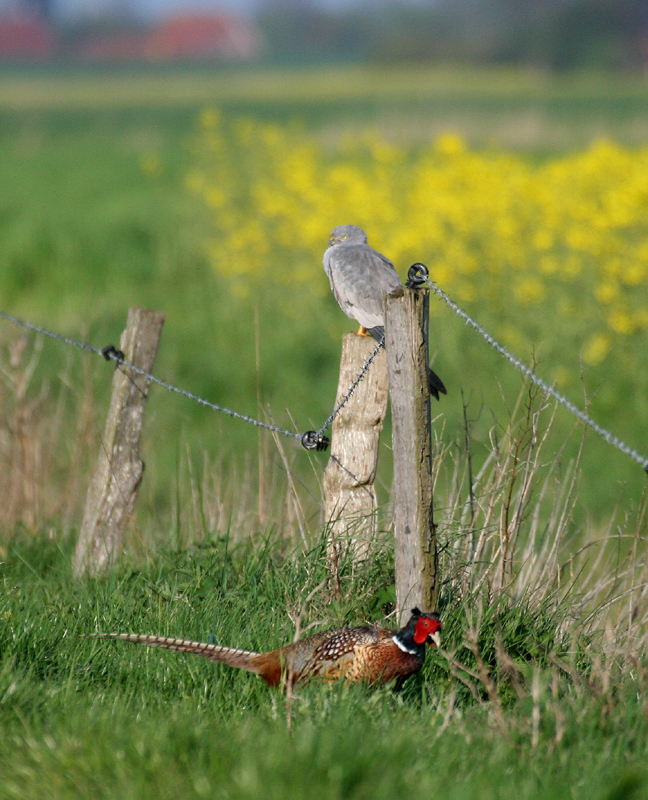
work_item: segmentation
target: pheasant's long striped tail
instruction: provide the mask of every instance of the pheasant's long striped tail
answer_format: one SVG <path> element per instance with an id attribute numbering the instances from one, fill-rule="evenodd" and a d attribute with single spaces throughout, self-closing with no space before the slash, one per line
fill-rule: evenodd
<path id="1" fill-rule="evenodd" d="M 92 638 L 106 638 L 139 644 L 193 654 L 254 673 L 259 674 L 259 668 L 255 664 L 255 657 L 260 654 L 250 651 L 225 647 L 212 644 L 189 640 L 151 635 L 126 633 L 94 633 Z"/>

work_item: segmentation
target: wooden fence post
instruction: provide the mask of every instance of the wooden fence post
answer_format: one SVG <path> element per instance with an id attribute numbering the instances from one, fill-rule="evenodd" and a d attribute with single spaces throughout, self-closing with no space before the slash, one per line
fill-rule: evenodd
<path id="1" fill-rule="evenodd" d="M 351 540 L 354 554 L 357 559 L 365 558 L 377 530 L 375 481 L 380 436 L 386 412 L 388 399 L 387 366 L 384 347 L 378 354 L 367 372 L 333 422 L 331 456 L 323 475 L 324 519 L 329 531 L 329 558 L 338 557 L 341 539 Z M 336 405 L 340 402 L 378 344 L 374 339 L 350 333 L 343 337 L 342 352 Z"/>
<path id="2" fill-rule="evenodd" d="M 77 578 L 87 573 L 94 576 L 106 570 L 116 559 L 121 548 L 124 532 L 134 508 L 144 468 L 139 455 L 139 444 L 145 403 L 148 395 L 149 380 L 123 366 L 117 366 L 113 376 L 111 401 L 98 459 L 88 491 L 83 521 L 74 557 L 73 570 Z M 128 315 L 127 326 L 120 339 L 120 348 L 124 355 L 124 360 L 148 372 L 152 371 L 165 314 L 131 306 Z"/>
<path id="3" fill-rule="evenodd" d="M 437 591 L 435 526 L 433 522 L 432 495 L 432 452 L 431 448 L 428 335 L 429 293 L 427 289 L 412 290 L 405 288 L 396 291 L 385 299 L 386 346 L 392 419 L 394 475 L 393 479 L 396 603 L 401 625 L 407 620 L 412 607 L 417 606 L 426 612 L 434 609 Z"/>

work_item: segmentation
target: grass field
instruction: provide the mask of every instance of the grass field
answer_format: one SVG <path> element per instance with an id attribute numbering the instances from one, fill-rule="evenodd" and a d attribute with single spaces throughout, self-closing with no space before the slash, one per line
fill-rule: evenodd
<path id="1" fill-rule="evenodd" d="M 318 546 L 302 557 L 287 560 L 271 546 L 227 552 L 226 542 L 160 552 L 143 568 L 124 565 L 106 580 L 74 585 L 69 576 L 70 544 L 39 539 L 14 545 L 1 568 L 0 637 L 3 658 L 0 676 L 0 794 L 7 798 L 169 798 L 182 797 L 265 798 L 392 798 L 415 792 L 419 797 L 478 798 L 638 798 L 648 796 L 645 661 L 614 636 L 575 639 L 564 631 L 566 609 L 520 597 L 514 605 L 503 599 L 479 610 L 474 597 L 443 596 L 444 646 L 470 673 L 455 667 L 433 650 L 422 673 L 398 696 L 386 690 L 313 685 L 300 688 L 290 708 L 281 694 L 269 689 L 255 676 L 186 656 L 79 637 L 95 630 L 140 630 L 205 639 L 213 631 L 218 641 L 250 648 L 270 648 L 293 638 L 288 612 L 303 612 L 302 623 L 325 618 L 328 624 L 382 616 L 382 592 L 391 582 L 391 559 L 383 549 L 364 570 L 342 568 L 343 600 L 335 604 L 322 588 L 305 607 L 299 605 L 326 575 L 324 551 Z M 460 644 L 472 626 L 488 682 L 480 681 L 476 657 Z"/>
<path id="2" fill-rule="evenodd" d="M 568 135 L 560 146 L 583 147 L 602 133 L 628 143 L 645 141 L 644 82 L 635 79 L 577 78 L 557 80 L 535 75 L 414 72 L 384 75 L 364 70 L 260 75 L 244 70 L 211 74 L 180 73 L 3 75 L 0 84 L 3 152 L 0 167 L 3 236 L 0 292 L 7 310 L 102 346 L 117 339 L 130 303 L 164 310 L 168 316 L 157 366 L 160 375 L 226 406 L 258 416 L 257 397 L 281 424 L 303 430 L 318 426 L 330 411 L 336 380 L 339 336 L 350 327 L 326 290 L 318 251 L 308 256 L 319 295 L 291 294 L 291 310 L 267 284 L 259 292 L 254 278 L 245 297 L 234 296 L 204 255 L 213 232 L 208 206 L 184 189 L 187 176 L 198 167 L 199 118 L 204 102 L 219 102 L 227 115 L 247 114 L 275 124 L 296 118 L 329 149 L 335 139 L 370 128 L 406 148 L 445 130 L 459 131 L 472 144 L 522 148 L 533 163 L 556 149 L 564 125 Z M 519 392 L 519 379 L 447 310 L 438 315 L 432 345 L 439 370 L 452 393 L 440 407 L 448 436 L 462 437 L 461 388 L 471 403 L 471 415 L 483 419 L 474 436 L 486 441 L 493 411 L 498 422 L 505 418 Z M 256 451 L 258 432 L 156 391 L 148 413 L 172 434 L 148 449 L 146 493 L 157 502 L 167 502 L 169 481 L 180 471 L 187 449 L 212 440 L 211 458 Z M 572 399 L 580 405 L 586 390 L 593 416 L 638 448 L 648 420 L 642 369 L 631 359 L 643 346 L 640 334 L 595 370 L 586 365 L 583 389 L 578 386 L 577 348 L 569 364 L 543 364 L 544 375 L 552 381 L 560 367 L 570 370 Z M 595 519 L 613 507 L 626 484 L 633 498 L 644 480 L 640 470 L 591 436 L 584 457 L 587 479 L 581 488 Z M 56 345 L 44 343 L 44 374 L 64 372 L 69 354 Z M 531 113 L 545 120 L 530 140 L 509 141 L 520 120 Z M 534 349 L 544 359 L 542 326 L 516 353 L 528 362 Z M 105 396 L 109 373 L 100 363 L 92 365 L 97 399 Z M 302 453 L 293 452 L 309 493 L 318 493 Z M 380 477 L 386 499 L 390 478 L 388 450 Z M 321 251 L 336 219 L 321 221 Z M 560 438 L 569 430 L 569 416 L 564 415 Z M 105 406 L 94 405 L 99 426 Z M 328 102 L 321 94 L 325 84 L 334 97 Z M 427 249 L 416 257 L 430 260 Z M 498 317 L 506 324 L 506 309 Z"/>
<path id="3" fill-rule="evenodd" d="M 375 559 L 358 570 L 343 564 L 341 598 L 322 588 L 303 610 L 303 598 L 327 576 L 319 534 L 319 478 L 325 459 L 286 444 L 286 461 L 267 435 L 154 388 L 149 401 L 143 447 L 147 470 L 124 562 L 104 581 L 74 584 L 70 576 L 70 556 L 107 406 L 111 369 L 102 361 L 0 326 L 0 527 L 0 797 L 270 797 L 391 798 L 417 792 L 421 797 L 648 798 L 645 636 L 645 473 L 620 453 L 576 427 L 567 412 L 545 409 L 495 353 L 443 308 L 433 316 L 433 362 L 451 391 L 434 410 L 438 453 L 437 516 L 442 540 L 444 647 L 455 663 L 436 651 L 405 693 L 308 685 L 291 706 L 252 676 L 185 657 L 80 638 L 80 634 L 117 629 L 185 636 L 265 650 L 292 639 L 291 613 L 329 625 L 384 617 L 394 599 L 388 538 L 375 544 Z M 186 185 L 198 170 L 212 189 L 218 175 L 205 157 L 204 109 L 217 107 L 234 126 L 242 116 L 298 133 L 302 145 L 321 147 L 331 169 L 347 139 L 371 134 L 406 153 L 406 163 L 414 166 L 430 140 L 447 131 L 461 134 L 476 160 L 514 150 L 519 169 L 541 170 L 581 152 L 602 135 L 633 149 L 648 142 L 647 83 L 639 79 L 418 71 L 381 72 L 354 68 L 278 73 L 143 70 L 136 73 L 4 72 L 0 82 L 0 309 L 101 347 L 117 341 L 131 303 L 167 312 L 156 374 L 220 404 L 300 430 L 318 427 L 330 411 L 336 388 L 340 335 L 352 328 L 327 292 L 317 246 L 302 264 L 312 264 L 313 278 L 282 285 L 253 274 L 238 285 L 213 261 L 214 209 Z M 570 397 L 600 421 L 642 452 L 647 425 L 644 328 L 620 336 L 603 362 L 581 366 L 571 345 L 549 349 L 551 322 L 516 354 L 529 363 L 537 351 L 552 355 L 538 367 L 546 377 L 568 364 Z M 470 518 L 462 391 L 468 403 L 475 470 L 482 468 L 477 514 Z M 390 454 L 387 428 L 379 468 L 379 493 L 389 522 Z M 497 523 L 517 508 L 511 552 L 503 559 Z M 470 306 L 480 321 L 505 326 L 508 310 Z M 268 176 L 266 151 L 241 151 L 240 166 L 259 161 Z M 641 311 L 646 281 L 622 289 Z M 268 263 L 287 265 L 291 250 L 274 246 Z M 644 232 L 639 223 L 623 241 L 639 251 Z M 513 458 L 518 443 L 526 478 L 518 477 Z M 298 505 L 285 478 L 287 463 L 297 484 Z M 466 544 L 478 531 L 484 536 L 472 557 Z M 391 231 L 385 222 L 371 234 L 388 242 Z M 642 209 L 641 181 L 637 180 L 632 209 Z M 322 222 L 321 251 L 330 231 Z"/>

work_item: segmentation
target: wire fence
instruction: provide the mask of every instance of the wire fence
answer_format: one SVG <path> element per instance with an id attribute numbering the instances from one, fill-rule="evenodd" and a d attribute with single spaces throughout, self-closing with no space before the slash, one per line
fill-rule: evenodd
<path id="1" fill-rule="evenodd" d="M 118 366 L 130 369 L 171 392 L 176 393 L 201 405 L 256 426 L 298 441 L 306 450 L 325 451 L 331 443 L 324 433 L 334 421 L 370 368 L 385 342 L 384 335 L 365 362 L 343 398 L 318 430 L 300 433 L 284 429 L 212 402 L 163 380 L 126 361 L 123 353 L 111 345 L 101 349 L 49 330 L 30 322 L 22 320 L 0 310 L 0 317 L 13 324 L 116 362 Z M 429 272 L 424 264 L 418 263 L 409 268 L 407 286 L 416 289 L 426 286 L 441 298 L 464 322 L 475 330 L 501 355 L 544 392 L 565 407 L 579 420 L 590 427 L 608 443 L 632 459 L 648 472 L 648 459 L 599 424 L 537 375 L 534 370 L 524 364 L 501 345 L 429 278 Z M 357 480 L 336 458 L 332 456 L 335 462 Z"/>
<path id="2" fill-rule="evenodd" d="M 428 285 L 449 307 L 469 325 L 475 329 L 488 343 L 544 392 L 552 397 L 565 407 L 577 418 L 586 425 L 590 427 L 607 442 L 637 462 L 648 472 L 648 459 L 643 456 L 624 442 L 620 438 L 608 431 L 537 375 L 486 332 L 481 326 L 459 307 L 439 288 L 429 280 Z"/>
<path id="3" fill-rule="evenodd" d="M 0 310 L 0 317 L 17 326 L 30 330 L 68 345 L 100 356 L 109 361 L 114 361 L 118 367 L 125 367 L 170 391 L 190 399 L 199 404 L 261 428 L 299 441 L 306 450 L 325 451 L 330 444 L 330 440 L 324 434 L 351 397 L 357 387 L 366 374 L 381 348 L 384 346 L 384 336 L 367 359 L 345 395 L 318 431 L 308 431 L 300 433 L 284 429 L 212 402 L 163 380 L 125 360 L 123 353 L 111 344 L 101 349 L 49 330 L 33 323 L 18 318 Z M 351 476 L 356 483 L 360 483 L 359 479 L 339 461 L 338 457 L 332 456 L 335 463 Z"/>
<path id="4" fill-rule="evenodd" d="M 15 317 L 4 312 L 0 311 L 0 317 L 16 325 L 36 332 L 69 345 L 101 356 L 105 359 L 114 361 L 119 365 L 127 368 L 170 391 L 181 395 L 202 405 L 262 428 L 296 439 L 301 439 L 302 434 L 285 430 L 278 427 L 255 419 L 251 417 L 207 400 L 158 378 L 124 359 L 123 353 L 111 345 L 101 349 L 48 330 L 42 327 Z"/>
<path id="5" fill-rule="evenodd" d="M 346 404 L 359 384 L 366 374 L 379 352 L 384 346 L 385 340 L 384 334 L 373 351 L 363 365 L 359 373 L 350 386 L 347 392 L 321 427 L 316 433 L 317 437 L 321 437 L 335 419 L 341 410 Z"/>

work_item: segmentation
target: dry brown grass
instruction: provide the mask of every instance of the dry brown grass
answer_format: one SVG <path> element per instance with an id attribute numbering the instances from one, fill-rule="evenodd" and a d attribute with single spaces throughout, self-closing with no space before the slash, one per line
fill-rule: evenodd
<path id="1" fill-rule="evenodd" d="M 566 440 L 555 452 L 550 434 L 557 408 L 534 388 L 525 387 L 504 426 L 493 425 L 487 455 L 476 466 L 467 415 L 463 442 L 450 442 L 440 430 L 435 445 L 436 506 L 442 590 L 456 598 L 478 598 L 487 605 L 503 597 L 513 604 L 521 599 L 539 605 L 570 606 L 563 624 L 565 631 L 576 636 L 603 634 L 611 624 L 615 630 L 614 647 L 624 647 L 626 654 L 642 652 L 648 627 L 648 567 L 645 556 L 647 496 L 638 498 L 633 508 L 612 508 L 606 528 L 577 524 L 574 513 L 578 503 L 580 449 L 576 458 L 565 461 Z M 79 524 L 91 470 L 100 444 L 100 424 L 93 388 L 96 378 L 90 360 L 83 357 L 81 371 L 70 359 L 54 385 L 37 379 L 42 350 L 41 340 L 19 334 L 5 340 L 0 350 L 0 529 L 5 540 L 20 531 L 30 534 L 49 530 L 51 536 L 65 536 Z M 148 486 L 141 499 L 139 521 L 133 524 L 129 547 L 147 556 L 173 530 L 177 547 L 208 539 L 228 538 L 234 543 L 252 539 L 282 541 L 287 550 L 309 549 L 321 531 L 319 497 L 304 485 L 296 452 L 262 434 L 256 458 L 242 458 L 238 464 L 203 453 L 201 462 L 186 448 L 172 486 L 165 489 L 170 501 L 162 516 L 155 512 L 155 494 L 161 487 Z M 389 545 L 390 506 L 382 509 L 383 535 L 378 547 Z M 357 540 L 358 532 L 350 529 L 348 538 Z M 576 425 L 572 436 L 583 436 Z"/>
<path id="2" fill-rule="evenodd" d="M 440 574 L 447 592 L 459 597 L 478 597 L 486 605 L 504 597 L 512 604 L 522 600 L 537 605 L 570 608 L 563 621 L 563 631 L 575 636 L 601 635 L 613 626 L 615 646 L 637 654 L 645 650 L 648 627 L 648 567 L 646 556 L 648 490 L 628 508 L 612 508 L 606 527 L 575 522 L 580 476 L 579 463 L 585 438 L 579 426 L 575 426 L 572 435 L 582 437 L 577 457 L 566 462 L 562 457 L 567 444 L 565 440 L 556 453 L 548 447 L 557 406 L 534 388 L 525 387 L 505 427 L 494 426 L 490 435 L 491 448 L 480 469 L 473 475 L 470 435 L 467 426 L 464 449 L 437 440 L 435 473 L 442 488 L 436 513 L 440 546 Z"/>
<path id="3" fill-rule="evenodd" d="M 4 340 L 0 345 L 0 495 L 3 499 L 0 509 L 0 529 L 5 537 L 22 528 L 32 534 L 51 527 L 57 532 L 66 531 L 77 522 L 83 501 L 90 453 L 95 452 L 98 442 L 93 386 L 93 376 L 88 358 L 83 360 L 82 374 L 73 376 L 73 360 L 69 359 L 54 385 L 39 377 L 43 340 L 19 333 Z"/>

